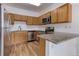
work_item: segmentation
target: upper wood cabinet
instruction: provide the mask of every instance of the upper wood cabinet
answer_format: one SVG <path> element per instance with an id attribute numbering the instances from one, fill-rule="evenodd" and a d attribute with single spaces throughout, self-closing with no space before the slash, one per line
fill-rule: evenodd
<path id="1" fill-rule="evenodd" d="M 41 19 L 38 17 L 33 17 L 33 25 L 41 25 L 42 23 Z"/>
<path id="2" fill-rule="evenodd" d="M 42 21 L 41 17 L 42 16 L 38 17 L 38 24 L 41 25 L 42 25 Z"/>
<path id="3" fill-rule="evenodd" d="M 54 9 L 56 10 L 51 11 L 51 23 L 53 23 L 53 24 L 58 22 L 58 17 L 57 12 L 58 14 L 58 9 Z"/>
<path id="4" fill-rule="evenodd" d="M 33 17 L 32 24 L 34 25 L 38 25 L 38 21 L 39 22 L 37 17 Z"/>
<path id="5" fill-rule="evenodd" d="M 39 22 L 42 26 L 43 23 L 42 22 L 43 17 L 41 16 L 39 16 Z"/>
<path id="6" fill-rule="evenodd" d="M 7 15 L 9 21 L 10 22 L 8 23 L 13 25 L 14 23 L 14 19 L 13 14 L 9 13 Z"/>
<path id="7" fill-rule="evenodd" d="M 41 23 L 41 21 L 39 17 L 34 17 L 28 16 L 27 20 L 27 24 L 30 25 L 40 25 Z"/>
<path id="8" fill-rule="evenodd" d="M 71 8 L 71 4 L 66 4 L 58 8 L 58 23 L 66 22 L 70 22 L 71 18 L 70 20 L 71 17 L 70 16 L 72 11 Z"/>
<path id="9" fill-rule="evenodd" d="M 14 15 L 14 20 L 17 21 L 25 21 L 26 23 L 27 17 L 28 16 L 20 15 L 14 14 L 13 17 Z"/>
<path id="10" fill-rule="evenodd" d="M 14 24 L 14 21 L 23 21 L 27 23 L 25 24 L 32 25 L 42 25 L 43 24 L 42 21 L 43 18 L 49 18 L 47 17 L 51 16 L 51 22 L 52 24 L 57 23 L 66 23 L 71 22 L 72 16 L 72 5 L 68 3 L 65 4 L 53 10 L 52 11 L 40 16 L 41 17 L 38 17 L 26 16 L 14 14 L 9 13 L 8 18 L 9 16 L 10 24 Z"/>
<path id="11" fill-rule="evenodd" d="M 6 15 L 8 15 L 9 23 L 13 25 L 14 23 L 14 21 L 20 21 L 27 22 L 27 16 L 15 14 L 9 13 Z"/>
<path id="12" fill-rule="evenodd" d="M 27 23 L 28 25 L 32 25 L 33 19 L 33 17 L 29 16 L 27 18 Z"/>
<path id="13" fill-rule="evenodd" d="M 52 11 L 51 12 L 51 23 L 64 23 L 71 22 L 71 17 L 72 19 L 71 15 L 72 17 L 72 8 L 71 4 L 67 3 L 68 4 L 65 4 L 56 9 Z"/>
<path id="14" fill-rule="evenodd" d="M 41 17 L 37 17 L 27 16 L 20 15 L 9 13 L 8 12 L 8 17 L 10 24 L 14 24 L 14 21 L 22 21 L 27 23 L 25 24 L 32 25 L 38 25 L 42 24 L 42 22 L 40 18 Z"/>

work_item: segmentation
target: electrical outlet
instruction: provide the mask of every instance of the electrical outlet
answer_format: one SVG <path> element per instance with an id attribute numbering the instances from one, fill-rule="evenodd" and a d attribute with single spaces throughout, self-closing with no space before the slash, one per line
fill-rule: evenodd
<path id="1" fill-rule="evenodd" d="M 67 26 L 64 27 L 67 28 Z"/>

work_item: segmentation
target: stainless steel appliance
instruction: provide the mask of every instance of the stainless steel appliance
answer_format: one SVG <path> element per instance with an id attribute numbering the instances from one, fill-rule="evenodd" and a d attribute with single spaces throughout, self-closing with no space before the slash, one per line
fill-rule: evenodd
<path id="1" fill-rule="evenodd" d="M 1 54 L 1 37 L 2 27 L 1 22 L 2 24 L 1 19 L 1 3 L 0 6 L 0 56 Z"/>
<path id="2" fill-rule="evenodd" d="M 47 27 L 45 30 L 45 34 L 48 34 L 49 32 L 49 34 L 54 32 L 55 28 L 53 27 Z"/>
<path id="3" fill-rule="evenodd" d="M 4 56 L 9 55 L 10 50 L 11 49 L 6 47 L 11 45 L 11 41 L 10 37 L 11 33 L 10 35 L 11 32 L 9 31 L 11 26 L 10 23 L 9 19 L 10 21 L 11 19 L 10 15 L 8 18 L 6 11 L 7 12 L 4 8 L 4 14 L 3 12 L 4 20 L 3 32 L 4 30 L 3 34 L 4 32 L 3 38 L 4 36 L 4 48 L 3 46 L 4 50 L 2 51 L 4 51 L 3 55 L 6 55 Z"/>
<path id="4" fill-rule="evenodd" d="M 34 31 L 28 31 L 28 42 L 30 42 L 35 41 L 34 36 Z"/>
<path id="5" fill-rule="evenodd" d="M 46 18 L 44 18 L 42 19 L 42 23 L 45 24 L 50 24 L 51 22 L 51 16 L 50 16 Z"/>

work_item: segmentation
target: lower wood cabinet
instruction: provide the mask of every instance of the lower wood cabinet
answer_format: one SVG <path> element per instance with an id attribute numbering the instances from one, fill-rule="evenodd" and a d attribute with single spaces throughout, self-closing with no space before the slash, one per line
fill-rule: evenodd
<path id="1" fill-rule="evenodd" d="M 46 52 L 45 54 L 45 50 L 46 46 L 45 48 L 46 40 L 38 37 L 39 39 L 39 56 L 45 56 Z"/>
<path id="2" fill-rule="evenodd" d="M 27 44 L 27 36 L 28 38 L 27 33 L 26 31 L 14 31 L 16 32 L 12 32 L 11 35 L 11 43 L 14 44 L 18 44 L 25 43 L 26 42 Z"/>

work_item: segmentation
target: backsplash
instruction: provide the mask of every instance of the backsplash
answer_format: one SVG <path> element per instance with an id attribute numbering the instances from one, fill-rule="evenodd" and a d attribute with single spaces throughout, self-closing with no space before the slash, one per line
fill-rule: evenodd
<path id="1" fill-rule="evenodd" d="M 14 30 L 19 30 L 19 26 L 20 26 L 22 30 L 29 29 L 35 29 L 40 30 L 38 29 L 43 30 L 45 30 L 45 27 L 38 25 L 27 25 L 26 22 L 15 21 L 14 23 L 15 24 L 11 26 L 10 30 L 16 29 Z"/>

